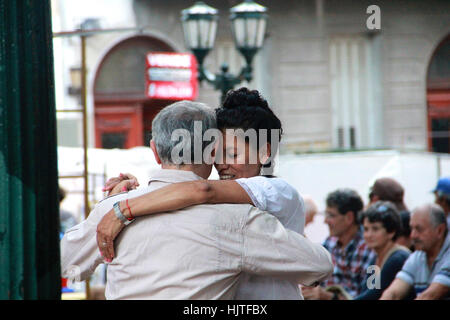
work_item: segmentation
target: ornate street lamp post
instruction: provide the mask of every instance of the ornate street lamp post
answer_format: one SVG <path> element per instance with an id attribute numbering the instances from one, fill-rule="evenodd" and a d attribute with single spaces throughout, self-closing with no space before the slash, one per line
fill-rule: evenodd
<path id="1" fill-rule="evenodd" d="M 196 57 L 199 65 L 199 73 L 198 77 L 199 81 L 205 80 L 213 85 L 215 89 L 220 90 L 222 94 L 221 101 L 223 101 L 226 93 L 236 85 L 245 80 L 249 82 L 252 80 L 252 61 L 254 56 L 262 46 L 266 27 L 267 13 L 266 8 L 250 0 L 247 0 L 242 3 L 230 9 L 230 17 L 232 28 L 233 39 L 236 47 L 245 59 L 246 64 L 237 76 L 228 72 L 228 65 L 224 63 L 221 67 L 221 72 L 216 74 L 210 72 L 202 65 L 206 56 L 213 47 L 216 35 L 218 15 L 218 10 L 209 6 L 202 2 L 198 2 L 193 6 L 182 11 L 182 21 L 186 46 L 191 50 Z"/>

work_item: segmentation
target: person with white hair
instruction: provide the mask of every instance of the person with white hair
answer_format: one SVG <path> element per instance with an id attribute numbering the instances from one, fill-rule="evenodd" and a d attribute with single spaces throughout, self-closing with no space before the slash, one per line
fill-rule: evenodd
<path id="1" fill-rule="evenodd" d="M 314 218 L 318 211 L 318 208 L 315 202 L 311 196 L 309 195 L 303 195 L 303 198 L 305 206 L 305 227 L 314 221 Z"/>
<path id="2" fill-rule="evenodd" d="M 417 300 L 431 300 L 446 299 L 450 298 L 450 238 L 448 231 L 445 214 L 442 208 L 435 204 L 425 204 L 415 209 L 412 214 L 410 222 L 411 230 L 411 237 L 416 251 L 410 255 L 392 283 L 383 293 L 380 300 L 399 300 L 404 299 L 414 289 Z"/>

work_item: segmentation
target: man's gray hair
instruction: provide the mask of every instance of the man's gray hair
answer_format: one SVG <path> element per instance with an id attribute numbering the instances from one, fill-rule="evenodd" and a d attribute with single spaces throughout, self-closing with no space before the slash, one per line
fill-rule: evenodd
<path id="1" fill-rule="evenodd" d="M 210 142 L 204 142 L 202 138 L 204 133 L 209 129 L 213 129 L 217 128 L 215 112 L 213 109 L 202 103 L 184 100 L 172 104 L 162 109 L 153 120 L 152 125 L 152 139 L 154 140 L 159 157 L 164 164 L 174 164 L 172 157 L 172 151 L 176 146 L 180 148 L 180 144 L 190 144 L 191 156 L 191 163 L 194 163 L 194 153 L 195 141 L 202 141 L 201 153 Z M 190 135 L 190 139 L 182 139 L 172 140 L 172 136 L 175 131 L 180 129 L 186 132 Z M 195 123 L 201 126 L 201 131 L 194 132 Z M 196 137 L 201 133 L 202 137 Z M 185 150 L 185 148 L 180 149 Z"/>
<path id="2" fill-rule="evenodd" d="M 444 211 L 441 206 L 437 205 L 438 204 L 431 203 L 430 205 L 429 203 L 430 221 L 433 227 L 436 227 L 441 224 L 445 224 L 447 226 L 446 216 Z"/>
<path id="3" fill-rule="evenodd" d="M 440 205 L 433 203 L 427 203 L 418 207 L 413 210 L 412 215 L 413 215 L 417 212 L 425 212 L 428 214 L 430 223 L 433 228 L 435 228 L 442 224 L 444 224 L 445 228 L 444 236 L 446 236 L 448 232 L 448 228 L 446 219 L 446 215 L 444 211 Z"/>

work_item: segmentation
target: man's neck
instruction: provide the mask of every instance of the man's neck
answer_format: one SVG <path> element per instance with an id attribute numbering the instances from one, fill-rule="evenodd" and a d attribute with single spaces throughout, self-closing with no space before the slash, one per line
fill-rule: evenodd
<path id="1" fill-rule="evenodd" d="M 339 237 L 338 236 L 338 241 L 341 245 L 344 249 L 350 241 L 354 238 L 357 233 L 359 229 L 359 226 L 356 225 L 352 225 L 346 233 Z"/>
<path id="2" fill-rule="evenodd" d="M 165 164 L 161 164 L 161 168 L 163 169 L 174 170 L 188 171 L 192 172 L 197 175 L 205 179 L 209 178 L 207 177 L 205 178 L 204 176 L 206 175 L 205 170 L 205 168 L 200 165 L 177 165 Z"/>
<path id="3" fill-rule="evenodd" d="M 428 251 L 426 252 L 427 258 L 427 263 L 431 270 L 431 267 L 432 265 L 439 254 L 440 251 L 445 241 L 445 236 L 443 239 L 442 238 L 438 244 L 439 245 L 432 246 L 432 248 Z"/>

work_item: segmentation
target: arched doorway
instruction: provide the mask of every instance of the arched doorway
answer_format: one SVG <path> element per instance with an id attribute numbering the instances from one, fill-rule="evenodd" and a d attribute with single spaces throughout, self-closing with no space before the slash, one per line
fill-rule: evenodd
<path id="1" fill-rule="evenodd" d="M 156 38 L 145 35 L 138 35 L 122 41 L 109 50 L 101 62 L 96 73 L 94 83 L 95 127 L 95 144 L 97 148 L 129 148 L 137 146 L 148 145 L 151 135 L 151 122 L 159 110 L 171 103 L 171 101 L 150 99 L 146 97 L 145 88 L 146 56 L 148 52 L 171 52 L 175 51 L 170 45 Z"/>
<path id="2" fill-rule="evenodd" d="M 428 120 L 428 149 L 433 152 L 450 153 L 450 58 L 450 33 L 437 47 L 430 61 L 427 74 L 427 98 Z"/>

